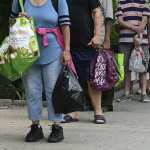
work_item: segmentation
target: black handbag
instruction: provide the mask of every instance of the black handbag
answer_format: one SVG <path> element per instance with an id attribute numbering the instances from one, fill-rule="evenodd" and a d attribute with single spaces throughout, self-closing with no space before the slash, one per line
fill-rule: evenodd
<path id="1" fill-rule="evenodd" d="M 53 106 L 56 114 L 57 113 L 64 113 L 64 114 L 76 111 L 82 111 L 83 109 L 83 103 L 85 96 L 83 91 L 76 77 L 72 71 L 68 66 L 63 66 L 63 67 L 57 80 L 52 96 Z"/>

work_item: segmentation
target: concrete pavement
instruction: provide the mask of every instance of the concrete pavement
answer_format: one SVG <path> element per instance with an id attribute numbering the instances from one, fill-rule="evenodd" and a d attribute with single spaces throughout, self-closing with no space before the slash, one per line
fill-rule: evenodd
<path id="1" fill-rule="evenodd" d="M 37 143 L 24 143 L 24 135 L 28 132 L 30 123 L 27 119 L 26 111 L 26 107 L 17 107 L 13 106 L 8 109 L 0 109 L 0 150 L 149 150 L 150 148 L 150 103 L 146 104 L 141 103 L 136 101 L 131 101 L 129 102 L 115 103 L 115 111 L 110 113 L 105 113 L 108 123 L 105 125 L 96 125 L 91 122 L 93 118 L 92 112 L 83 112 L 81 115 L 81 121 L 77 123 L 64 124 L 64 129 L 65 139 L 62 143 L 54 144 L 50 144 L 45 141 L 47 137 L 49 132 L 48 133 L 49 128 L 48 123 L 46 120 L 46 109 L 44 109 L 42 125 L 44 130 L 45 135 L 45 139 Z"/>

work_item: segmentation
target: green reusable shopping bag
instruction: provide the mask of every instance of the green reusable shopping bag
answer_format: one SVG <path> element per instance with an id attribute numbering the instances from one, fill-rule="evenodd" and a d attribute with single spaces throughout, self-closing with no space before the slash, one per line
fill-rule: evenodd
<path id="1" fill-rule="evenodd" d="M 39 48 L 36 34 L 35 30 L 34 23 L 33 19 L 29 17 L 18 17 L 14 18 L 11 18 L 10 21 L 9 32 L 9 36 L 3 41 L 1 46 L 0 47 L 0 74 L 4 76 L 12 81 L 14 81 L 22 77 L 22 76 L 33 64 L 39 57 Z M 24 12 L 23 0 L 19 0 L 19 3 L 21 7 L 21 11 Z"/>
<path id="2" fill-rule="evenodd" d="M 115 55 L 116 63 L 116 67 L 118 72 L 119 78 L 118 82 L 116 83 L 116 87 L 120 86 L 124 81 L 125 72 L 124 71 L 124 54 L 122 53 L 118 53 L 116 54 Z"/>

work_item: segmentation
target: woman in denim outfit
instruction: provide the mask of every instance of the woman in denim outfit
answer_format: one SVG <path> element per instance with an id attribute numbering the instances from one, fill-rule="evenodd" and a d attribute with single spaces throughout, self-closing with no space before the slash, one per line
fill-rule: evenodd
<path id="1" fill-rule="evenodd" d="M 26 0 L 24 4 L 25 12 L 24 14 L 22 13 L 19 15 L 27 15 L 33 17 L 35 21 L 35 25 L 37 30 L 42 29 L 46 29 L 50 30 L 55 28 L 57 33 L 58 29 L 59 30 L 58 26 L 60 26 L 64 39 L 64 49 L 62 52 L 62 48 L 59 43 L 57 39 L 59 38 L 55 33 L 51 32 L 44 35 L 48 41 L 48 44 L 43 44 L 43 35 L 38 32 L 38 38 L 40 49 L 40 57 L 37 61 L 32 67 L 23 77 L 23 81 L 25 89 L 27 101 L 28 114 L 29 118 L 32 122 L 31 129 L 27 135 L 25 139 L 26 142 L 33 142 L 43 138 L 43 133 L 42 128 L 40 125 L 40 121 L 42 118 L 42 92 L 44 87 L 46 96 L 48 113 L 48 120 L 55 122 L 52 126 L 52 131 L 48 138 L 48 142 L 58 142 L 64 139 L 63 132 L 63 128 L 58 124 L 63 118 L 61 114 L 55 114 L 52 103 L 52 93 L 57 79 L 59 74 L 62 67 L 62 61 L 66 64 L 70 59 L 70 52 L 69 54 L 70 46 L 70 32 L 69 28 L 70 22 L 66 0 L 58 0 L 58 13 L 55 9 L 52 3 L 52 0 Z M 12 9 L 12 16 L 17 16 L 19 12 L 19 7 L 18 0 L 13 0 Z"/>

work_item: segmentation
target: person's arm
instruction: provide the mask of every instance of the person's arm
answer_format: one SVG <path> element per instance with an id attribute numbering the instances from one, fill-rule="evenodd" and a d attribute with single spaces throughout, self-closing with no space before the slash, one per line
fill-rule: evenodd
<path id="1" fill-rule="evenodd" d="M 123 20 L 123 15 L 122 6 L 119 0 L 118 4 L 116 14 L 117 21 L 119 26 L 130 30 L 133 30 L 133 26 L 129 23 L 127 23 L 127 22 Z"/>
<path id="2" fill-rule="evenodd" d="M 99 47 L 100 39 L 100 34 L 101 24 L 101 20 L 102 16 L 101 18 L 102 15 L 99 7 L 94 9 L 93 8 L 92 14 L 94 22 L 94 37 L 93 37 L 88 45 L 90 45 L 94 48 L 98 48 Z"/>
<path id="3" fill-rule="evenodd" d="M 103 48 L 106 49 L 110 49 L 110 39 L 112 28 L 112 19 L 107 18 L 105 22 L 105 35 L 103 44 Z"/>
<path id="4" fill-rule="evenodd" d="M 63 32 L 64 42 L 64 51 L 70 51 L 70 29 L 69 25 L 63 25 L 62 27 L 61 25 L 62 34 Z"/>
<path id="5" fill-rule="evenodd" d="M 62 33 L 63 33 L 64 41 L 64 45 L 63 56 L 62 61 L 64 64 L 68 64 L 66 63 L 71 59 L 70 52 L 70 29 L 69 25 L 63 25 L 64 26 L 61 26 Z"/>
<path id="6" fill-rule="evenodd" d="M 62 63 L 67 64 L 70 59 L 71 59 L 70 52 L 70 21 L 68 7 L 66 1 L 67 0 L 60 0 L 58 4 L 58 17 L 59 15 L 58 20 L 59 26 L 61 27 L 62 35 L 63 33 L 64 43 L 64 48 L 62 56 Z"/>
<path id="7" fill-rule="evenodd" d="M 133 30 L 134 32 L 134 26 L 129 23 L 127 23 L 127 22 L 123 20 L 123 16 L 119 16 L 117 17 L 118 23 L 120 26 L 130 30 Z"/>
<path id="8" fill-rule="evenodd" d="M 137 27 L 135 25 L 134 30 L 135 31 L 138 33 L 143 33 L 148 21 L 148 17 L 147 16 L 143 16 L 142 19 L 142 20 L 141 24 Z"/>
<path id="9" fill-rule="evenodd" d="M 145 2 L 145 4 L 143 8 L 143 14 L 141 15 L 143 15 L 141 24 L 140 24 L 138 28 L 136 28 L 136 32 L 141 33 L 143 32 L 148 23 L 148 19 L 150 16 L 150 9 L 148 3 Z"/>
<path id="10" fill-rule="evenodd" d="M 94 36 L 100 36 L 101 20 L 102 16 L 101 18 L 102 15 L 101 12 L 99 8 L 95 8 L 97 9 L 94 9 L 92 13 L 93 13 L 94 27 Z"/>
<path id="11" fill-rule="evenodd" d="M 103 0 L 104 9 L 105 15 L 105 34 L 103 44 L 103 48 L 108 49 L 110 49 L 110 40 L 112 28 L 113 20 L 113 5 L 112 0 L 111 1 L 109 0 Z"/>
<path id="12" fill-rule="evenodd" d="M 118 24 L 123 27 L 125 28 L 136 32 L 139 33 L 143 32 L 145 27 L 146 27 L 147 21 L 147 16 L 143 16 L 142 18 L 142 22 L 141 22 L 140 26 L 134 26 L 124 21 L 123 22 L 123 18 L 124 17 L 120 16 L 118 18 Z"/>
<path id="13" fill-rule="evenodd" d="M 125 22 L 123 19 L 122 15 L 119 15 L 118 17 L 118 21 L 119 25 L 124 27 L 125 28 L 132 30 L 138 33 L 142 33 L 144 30 L 147 24 L 147 19 L 149 15 L 150 17 L 150 13 L 149 8 L 146 2 L 145 3 L 145 4 L 143 8 L 143 15 L 141 24 L 139 26 L 135 26 Z"/>

